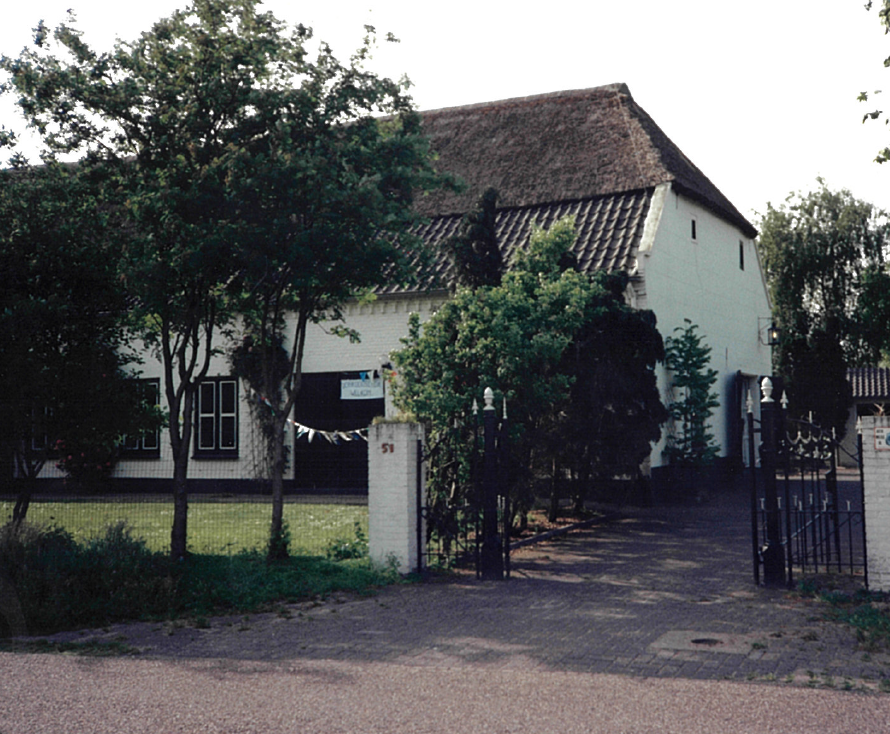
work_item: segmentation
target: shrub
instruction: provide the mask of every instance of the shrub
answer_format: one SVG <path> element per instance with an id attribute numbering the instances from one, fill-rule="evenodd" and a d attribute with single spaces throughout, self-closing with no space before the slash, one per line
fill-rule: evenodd
<path id="1" fill-rule="evenodd" d="M 266 610 L 276 603 L 324 596 L 338 590 L 365 592 L 371 587 L 395 581 L 397 577 L 362 560 L 333 561 L 311 556 L 295 556 L 270 565 L 259 552 L 246 552 L 234 556 L 190 555 L 182 562 L 172 562 L 166 553 L 150 551 L 142 539 L 133 537 L 131 529 L 123 522 L 108 527 L 104 534 L 79 545 L 68 532 L 57 527 L 10 523 L 0 528 L 0 587 L 5 592 L 0 601 L 0 637 L 26 633 L 39 636 L 65 630 L 104 626 L 112 622 L 139 619 L 164 619 L 184 615 L 197 617 L 226 612 L 246 613 Z M 337 560 L 362 558 L 367 555 L 367 539 L 357 522 L 355 540 L 338 542 Z"/>
<path id="2" fill-rule="evenodd" d="M 5 525 L 0 531 L 0 561 L 15 589 L 29 632 L 39 634 L 48 631 L 106 624 L 115 620 L 136 618 L 165 611 L 170 605 L 170 590 L 165 557 L 148 551 L 143 541 L 134 539 L 129 528 L 123 522 L 109 527 L 104 535 L 79 546 L 64 529 L 51 526 L 44 527 L 22 523 Z"/>
<path id="3" fill-rule="evenodd" d="M 360 524 L 357 520 L 354 524 L 354 538 L 350 540 L 346 539 L 342 539 L 332 540 L 328 545 L 326 552 L 326 557 L 331 560 L 340 561 L 354 559 L 367 558 L 369 551 L 368 540 Z"/>

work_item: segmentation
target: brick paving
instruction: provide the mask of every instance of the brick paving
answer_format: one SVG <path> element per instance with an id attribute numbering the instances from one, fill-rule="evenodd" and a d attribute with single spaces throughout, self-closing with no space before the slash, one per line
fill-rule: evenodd
<path id="1" fill-rule="evenodd" d="M 387 662 L 399 665 L 451 669 L 484 668 L 527 671 L 604 673 L 638 677 L 775 681 L 816 687 L 879 689 L 890 674 L 890 653 L 860 650 L 853 630 L 822 618 L 826 605 L 783 590 L 760 589 L 753 584 L 747 502 L 744 492 L 728 492 L 702 506 L 624 512 L 598 525 L 514 553 L 511 580 L 483 582 L 461 573 L 445 580 L 393 586 L 370 598 L 339 598 L 319 604 L 292 605 L 281 613 L 212 620 L 207 628 L 131 625 L 114 627 L 97 635 L 133 643 L 148 657 L 214 658 L 271 663 L 291 661 Z"/>

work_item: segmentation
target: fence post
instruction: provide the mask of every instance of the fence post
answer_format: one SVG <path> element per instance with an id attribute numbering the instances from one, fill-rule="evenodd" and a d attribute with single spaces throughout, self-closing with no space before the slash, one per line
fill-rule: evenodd
<path id="1" fill-rule="evenodd" d="M 762 437 L 761 460 L 764 482 L 766 525 L 766 541 L 763 551 L 764 575 L 764 585 L 772 587 L 784 586 L 786 582 L 783 554 L 781 544 L 781 526 L 776 479 L 777 453 L 775 403 L 772 397 L 773 386 L 769 377 L 764 377 L 761 386 L 763 394 L 761 402 L 761 433 Z"/>
<path id="2" fill-rule="evenodd" d="M 497 414 L 493 403 L 494 394 L 490 387 L 484 390 L 483 424 L 484 430 L 483 487 L 483 498 L 482 545 L 480 557 L 481 575 L 482 580 L 500 580 L 504 578 L 504 562 L 502 545 L 498 525 L 498 473 L 496 448 Z"/>
<path id="3" fill-rule="evenodd" d="M 369 454 L 369 556 L 375 563 L 386 565 L 393 563 L 402 574 L 421 569 L 425 548 L 425 531 L 418 532 L 418 514 L 421 510 L 418 504 L 417 493 L 419 464 L 422 460 L 423 427 L 417 423 L 387 422 L 371 425 L 368 432 Z"/>
<path id="4" fill-rule="evenodd" d="M 748 426 L 749 458 L 751 477 L 750 503 L 753 571 L 755 585 L 760 584 L 760 549 L 758 535 L 757 480 L 756 482 L 755 433 L 754 404 L 749 389 L 746 402 Z"/>
<path id="5" fill-rule="evenodd" d="M 860 500 L 863 546 L 863 565 L 864 585 L 866 590 L 869 590 L 868 553 L 868 541 L 866 524 L 865 499 L 865 486 L 864 465 L 863 442 L 863 428 L 862 419 L 858 418 L 856 425 L 857 437 L 857 444 L 859 464 L 860 492 Z"/>

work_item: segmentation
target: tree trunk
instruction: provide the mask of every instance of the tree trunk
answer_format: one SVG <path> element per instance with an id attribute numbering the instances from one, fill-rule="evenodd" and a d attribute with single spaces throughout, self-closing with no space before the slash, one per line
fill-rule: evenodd
<path id="1" fill-rule="evenodd" d="M 13 511 L 12 520 L 13 524 L 18 525 L 25 521 L 38 476 L 44 464 L 43 460 L 35 462 L 28 458 L 25 448 L 16 457 L 16 463 L 20 477 L 13 482 L 19 487 Z"/>
<path id="2" fill-rule="evenodd" d="M 285 426 L 286 420 L 276 425 L 273 435 L 271 475 L 272 510 L 268 551 L 267 557 L 269 561 L 282 560 L 289 556 L 288 543 L 284 529 L 283 514 L 283 490 Z"/>
<path id="3" fill-rule="evenodd" d="M 552 463 L 552 469 L 549 512 L 548 517 L 549 522 L 554 523 L 558 520 L 560 499 L 559 492 L 559 476 L 560 468 L 558 462 L 554 460 Z"/>
<path id="4" fill-rule="evenodd" d="M 171 559 L 178 561 L 183 560 L 187 553 L 188 486 L 187 474 L 188 464 L 188 448 L 186 444 L 184 455 L 177 455 L 175 459 L 173 485 L 173 494 L 174 514 L 171 535 Z"/>
<path id="5" fill-rule="evenodd" d="M 12 521 L 14 525 L 20 525 L 26 518 L 32 495 L 33 481 L 29 478 L 19 480 L 20 487 L 13 510 Z"/>

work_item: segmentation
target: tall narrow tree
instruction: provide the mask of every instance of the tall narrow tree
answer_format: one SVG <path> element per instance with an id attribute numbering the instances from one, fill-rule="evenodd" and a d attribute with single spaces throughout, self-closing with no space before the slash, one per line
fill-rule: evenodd
<path id="1" fill-rule="evenodd" d="M 239 301 L 258 360 L 254 382 L 269 426 L 272 506 L 269 553 L 271 559 L 288 554 L 283 531 L 283 485 L 286 425 L 302 385 L 302 366 L 308 329 L 325 320 L 333 332 L 358 340 L 359 335 L 339 323 L 344 302 L 384 283 L 409 276 L 411 257 L 419 255 L 420 242 L 407 231 L 418 218 L 412 207 L 413 194 L 448 180 L 434 171 L 419 119 L 401 85 L 362 68 L 375 40 L 370 27 L 363 45 L 347 64 L 342 64 L 324 44 L 314 61 L 303 60 L 300 81 L 278 99 L 257 102 L 268 134 L 235 151 L 227 161 L 231 181 L 228 205 L 239 227 L 241 271 L 236 283 L 242 297 Z M 281 344 L 288 345 L 286 362 L 279 358 Z"/>

